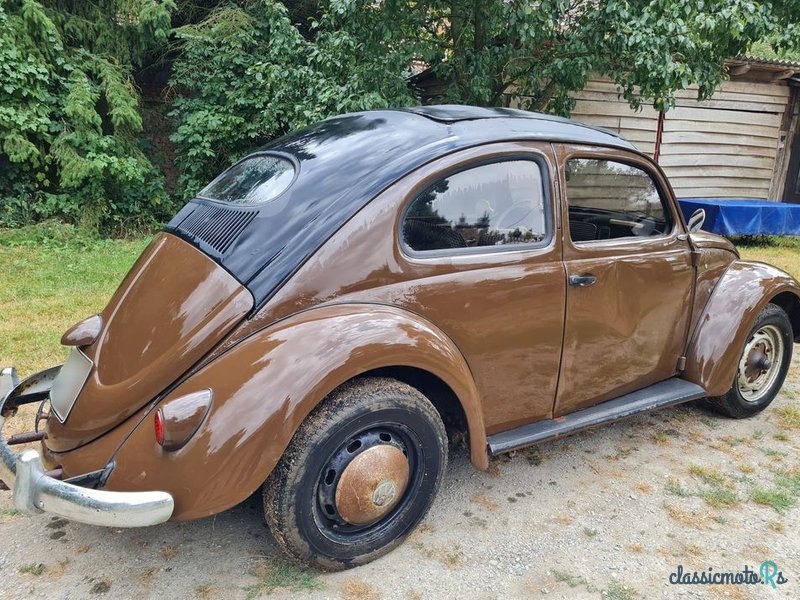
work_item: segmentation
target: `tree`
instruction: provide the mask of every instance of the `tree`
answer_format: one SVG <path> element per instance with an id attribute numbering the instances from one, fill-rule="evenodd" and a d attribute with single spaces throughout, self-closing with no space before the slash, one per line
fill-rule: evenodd
<path id="1" fill-rule="evenodd" d="M 800 49 L 800 0 L 467 0 L 101 0 L 1 0 L 0 21 L 0 225 L 56 216 L 113 230 L 164 219 L 170 212 L 161 176 L 142 151 L 142 114 L 133 75 L 171 72 L 172 119 L 183 196 L 189 196 L 236 159 L 284 133 L 340 112 L 419 103 L 425 74 L 439 82 L 437 101 L 482 105 L 516 105 L 566 115 L 572 107 L 571 93 L 582 88 L 592 73 L 611 77 L 634 108 L 647 102 L 662 110 L 672 107 L 674 91 L 697 83 L 700 98 L 707 98 L 724 77 L 724 60 L 746 52 L 756 41 L 780 53 Z"/>
<path id="2" fill-rule="evenodd" d="M 768 39 L 777 49 L 798 46 L 798 1 L 757 3 L 747 0 L 379 0 L 298 0 L 282 3 L 275 0 L 255 0 L 233 4 L 222 3 L 197 23 L 178 29 L 180 44 L 172 82 L 177 95 L 174 112 L 183 186 L 189 196 L 224 166 L 272 138 L 326 116 L 346 111 L 417 103 L 421 92 L 413 86 L 424 78 L 410 75 L 421 70 L 440 81 L 438 101 L 489 106 L 515 103 L 523 108 L 568 114 L 572 106 L 571 92 L 582 89 L 591 74 L 605 74 L 620 85 L 622 94 L 635 108 L 645 101 L 664 111 L 673 104 L 675 91 L 697 83 L 700 98 L 707 98 L 724 77 L 724 60 L 745 52 L 755 41 Z"/>
<path id="3" fill-rule="evenodd" d="M 365 52 L 381 52 L 380 36 L 399 40 L 415 49 L 415 55 L 445 84 L 444 101 L 489 106 L 507 104 L 513 100 L 523 108 L 567 114 L 572 106 L 569 93 L 581 89 L 591 73 L 606 75 L 619 85 L 625 98 L 636 108 L 645 101 L 664 111 L 674 104 L 673 92 L 697 83 L 700 98 L 708 98 L 724 77 L 724 60 L 746 52 L 754 42 L 767 38 L 780 49 L 800 46 L 800 5 L 797 1 L 760 3 L 749 0 L 481 0 L 335 0 L 331 5 L 347 17 L 341 21 L 352 31 L 362 31 L 377 24 L 381 34 L 376 37 L 374 28 L 364 34 Z"/>
<path id="4" fill-rule="evenodd" d="M 301 9 L 290 13 L 284 4 L 275 0 L 260 0 L 235 4 L 222 3 L 198 22 L 181 27 L 176 31 L 178 55 L 171 80 L 176 96 L 172 113 L 176 123 L 176 131 L 172 138 L 178 148 L 181 183 L 185 196 L 190 196 L 224 168 L 240 157 L 274 138 L 334 114 L 381 107 L 409 105 L 417 102 L 407 83 L 413 55 L 400 44 L 384 46 L 364 29 L 346 27 L 345 15 L 332 6 L 320 13 L 308 2 L 299 3 Z M 380 15 L 367 13 L 361 23 Z M 304 16 L 321 13 L 320 19 Z"/>
<path id="5" fill-rule="evenodd" d="M 142 126 L 137 93 L 131 76 L 132 67 L 145 61 L 150 51 L 165 43 L 170 29 L 171 0 L 97 0 L 91 3 L 80 0 L 5 0 L 0 7 L 0 197 L 2 201 L 0 223 L 14 224 L 40 217 L 58 216 L 104 228 L 124 226 L 125 219 L 150 216 L 164 196 L 159 175 L 137 145 Z"/>

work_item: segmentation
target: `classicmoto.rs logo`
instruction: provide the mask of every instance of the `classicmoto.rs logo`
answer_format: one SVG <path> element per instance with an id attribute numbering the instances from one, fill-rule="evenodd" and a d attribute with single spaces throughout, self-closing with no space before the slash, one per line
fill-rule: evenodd
<path id="1" fill-rule="evenodd" d="M 669 577 L 669 583 L 677 585 L 718 585 L 722 584 L 745 585 L 767 585 L 774 589 L 779 585 L 787 584 L 789 580 L 783 575 L 776 563 L 770 560 L 762 562 L 757 571 L 751 570 L 747 564 L 742 571 L 716 571 L 710 566 L 707 571 L 685 571 L 682 565 L 678 565 L 676 570 Z"/>

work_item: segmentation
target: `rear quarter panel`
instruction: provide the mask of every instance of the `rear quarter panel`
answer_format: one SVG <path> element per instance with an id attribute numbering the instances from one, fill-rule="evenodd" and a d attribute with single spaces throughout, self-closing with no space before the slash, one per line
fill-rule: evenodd
<path id="1" fill-rule="evenodd" d="M 214 390 L 213 404 L 202 426 L 186 446 L 175 452 L 165 452 L 155 441 L 153 422 L 155 404 L 113 458 L 117 465 L 109 479 L 107 489 L 123 491 L 162 490 L 172 493 L 176 502 L 173 519 L 180 520 L 208 516 L 238 504 L 260 487 L 278 462 L 300 423 L 330 391 L 363 372 L 388 366 L 407 366 L 425 370 L 439 377 L 456 393 L 464 408 L 473 450 L 473 463 L 486 468 L 485 433 L 477 394 L 464 358 L 450 340 L 424 319 L 398 308 L 361 304 L 326 306 L 299 313 L 249 337 L 189 378 L 164 400 L 209 388 Z"/>

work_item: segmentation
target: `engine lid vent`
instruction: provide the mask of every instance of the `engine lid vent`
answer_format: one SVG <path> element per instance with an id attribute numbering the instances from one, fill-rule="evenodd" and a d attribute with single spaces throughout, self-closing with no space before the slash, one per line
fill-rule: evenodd
<path id="1" fill-rule="evenodd" d="M 191 212 L 177 225 L 176 229 L 203 242 L 215 250 L 221 255 L 225 253 L 236 239 L 258 214 L 258 210 L 231 209 L 226 207 L 197 204 Z"/>

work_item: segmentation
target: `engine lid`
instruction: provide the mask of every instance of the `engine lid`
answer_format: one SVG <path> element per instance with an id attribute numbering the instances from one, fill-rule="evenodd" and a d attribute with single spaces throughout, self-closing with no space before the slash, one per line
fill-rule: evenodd
<path id="1" fill-rule="evenodd" d="M 68 451 L 95 439 L 129 417 L 160 394 L 217 344 L 253 307 L 253 296 L 230 274 L 202 252 L 174 235 L 161 233 L 154 239 L 127 275 L 102 314 L 102 329 L 94 343 L 80 349 L 94 365 L 64 423 L 52 416 L 48 419 L 46 445 L 53 452 Z"/>

